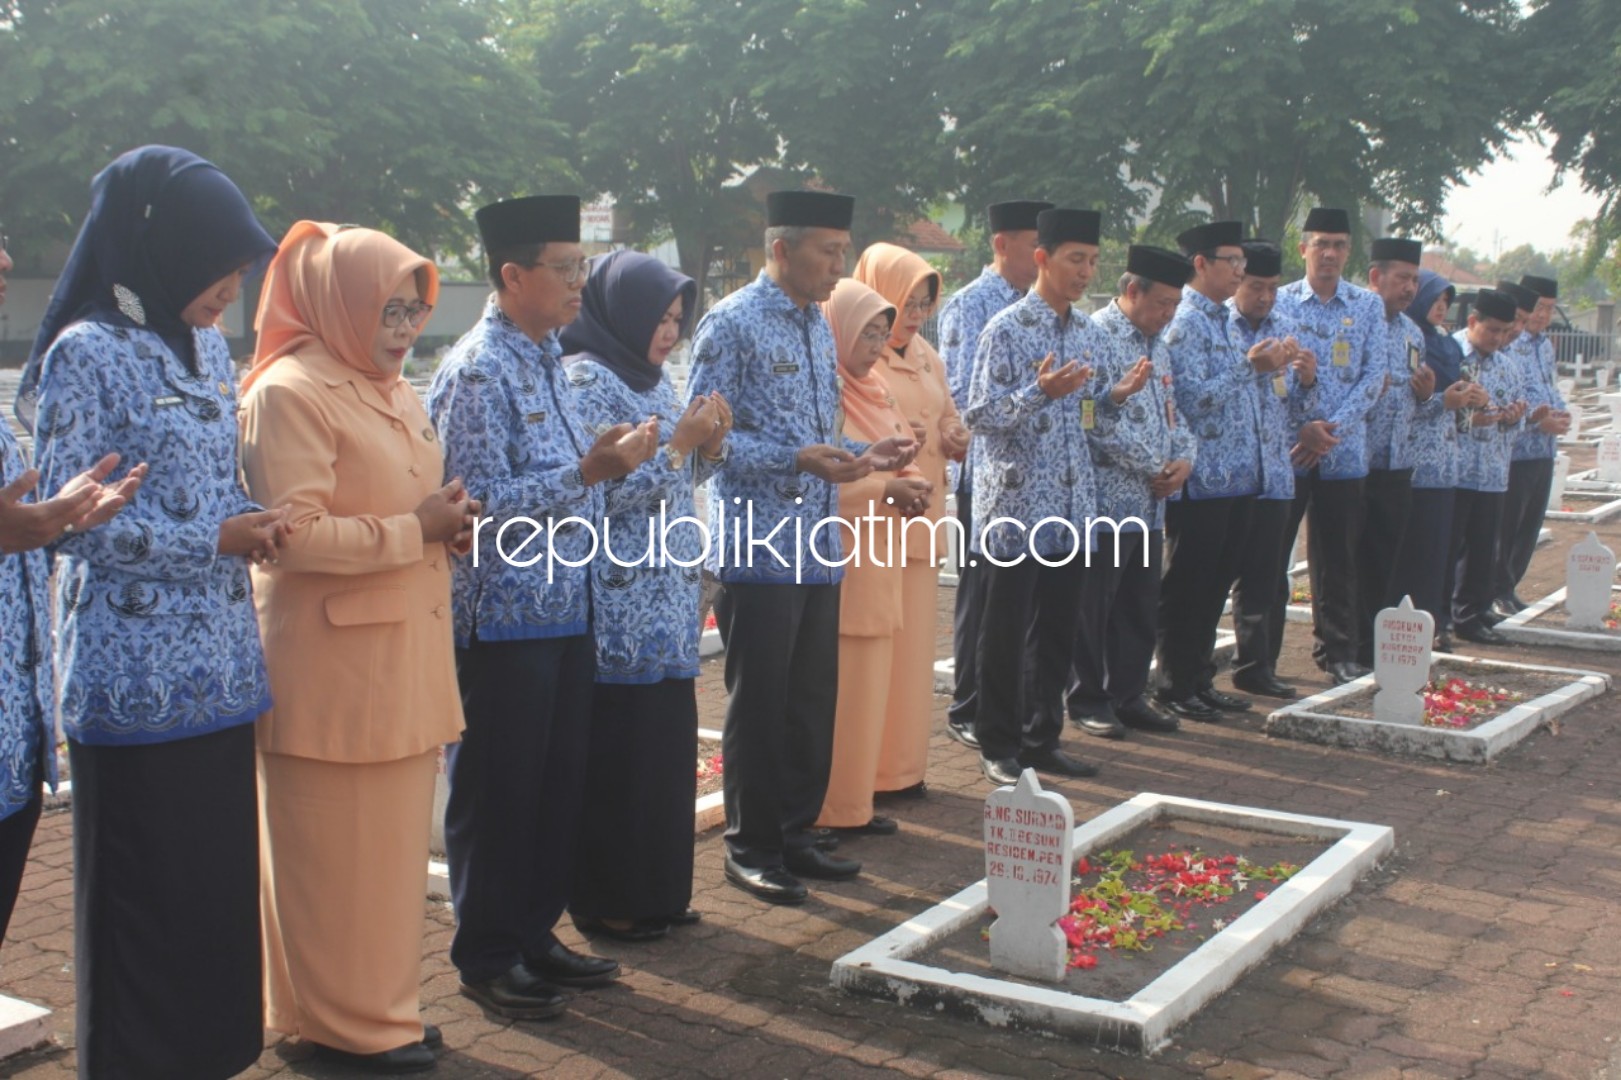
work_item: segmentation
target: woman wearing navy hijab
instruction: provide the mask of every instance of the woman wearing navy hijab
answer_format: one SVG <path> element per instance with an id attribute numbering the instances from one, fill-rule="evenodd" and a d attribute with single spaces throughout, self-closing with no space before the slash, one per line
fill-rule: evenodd
<path id="1" fill-rule="evenodd" d="M 276 249 L 240 192 L 215 166 L 182 149 L 143 146 L 116 159 L 92 181 L 92 206 L 52 297 L 22 380 L 17 416 L 34 431 L 44 490 L 56 491 L 111 449 L 151 469 L 138 499 L 113 521 L 95 531 L 67 533 L 54 547 L 58 708 L 68 742 L 73 783 L 78 1073 L 81 1078 L 224 1078 L 251 1066 L 263 1048 L 254 739 L 253 722 L 271 703 L 247 571 L 248 561 L 275 557 L 284 514 L 253 506 L 238 484 L 235 379 L 227 342 L 215 324 L 238 294 L 243 276 Z"/>

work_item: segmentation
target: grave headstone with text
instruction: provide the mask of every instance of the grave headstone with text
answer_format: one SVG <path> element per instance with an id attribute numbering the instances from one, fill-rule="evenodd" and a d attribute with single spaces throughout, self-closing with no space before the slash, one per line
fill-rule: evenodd
<path id="1" fill-rule="evenodd" d="M 1554 473 L 1550 487 L 1547 509 L 1557 511 L 1562 507 L 1571 461 L 1569 455 L 1563 452 L 1558 452 L 1555 457 Z"/>
<path id="2" fill-rule="evenodd" d="M 1067 940 L 1056 921 L 1069 910 L 1073 856 L 1073 810 L 1065 797 L 1043 791 L 1032 769 L 1025 769 L 1014 786 L 999 788 L 987 797 L 984 808 L 984 834 L 988 904 L 998 917 L 989 929 L 991 965 L 1014 975 L 1051 982 L 1061 981 L 1068 964 Z"/>
<path id="3" fill-rule="evenodd" d="M 1584 414 L 1581 406 L 1573 402 L 1569 406 L 1570 418 L 1570 424 L 1566 434 L 1560 438 L 1563 442 L 1574 443 L 1580 439 Z"/>
<path id="4" fill-rule="evenodd" d="M 1601 630 L 1611 602 L 1611 590 L 1616 568 L 1616 558 L 1613 552 L 1599 541 L 1595 533 L 1589 532 L 1588 537 L 1573 547 L 1567 561 L 1566 600 L 1567 628 L 1582 630 Z"/>
<path id="5" fill-rule="evenodd" d="M 1558 390 L 1562 398 L 1568 402 L 1570 398 L 1574 395 L 1576 388 L 1576 382 L 1575 378 L 1565 377 L 1559 379 L 1556 384 Z"/>
<path id="6" fill-rule="evenodd" d="M 1423 689 L 1429 682 L 1435 621 L 1430 613 L 1413 607 L 1410 597 L 1404 596 L 1399 606 L 1379 611 L 1374 624 L 1374 672 L 1377 689 L 1373 702 L 1375 719 L 1382 722 L 1418 725 L 1423 719 Z"/>
<path id="7" fill-rule="evenodd" d="M 1600 440 L 1597 458 L 1597 477 L 1601 482 L 1621 482 L 1621 434 L 1608 434 Z"/>

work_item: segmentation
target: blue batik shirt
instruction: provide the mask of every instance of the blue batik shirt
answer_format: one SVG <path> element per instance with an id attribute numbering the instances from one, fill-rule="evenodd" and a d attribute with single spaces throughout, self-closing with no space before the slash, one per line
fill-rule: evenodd
<path id="1" fill-rule="evenodd" d="M 1155 368 L 1146 386 L 1120 406 L 1114 406 L 1107 392 L 1100 395 L 1096 409 L 1097 424 L 1087 433 L 1097 486 L 1097 515 L 1121 522 L 1132 516 L 1141 519 L 1151 531 L 1164 528 L 1164 500 L 1154 496 L 1149 485 L 1171 461 L 1184 460 L 1196 464 L 1198 441 L 1176 412 L 1172 386 L 1172 370 L 1161 334 L 1149 341 L 1114 301 L 1091 317 L 1100 337 L 1094 377 L 1099 388 L 1112 388 L 1144 355 L 1150 358 Z M 1121 531 L 1142 531 L 1134 523 Z"/>
<path id="2" fill-rule="evenodd" d="M 69 736 L 86 745 L 149 744 L 208 734 L 252 721 L 270 708 L 269 687 L 245 558 L 218 555 L 219 526 L 228 518 L 259 509 L 245 494 L 238 479 L 236 378 L 227 342 L 217 329 L 193 330 L 195 370 L 183 363 L 154 331 L 81 321 L 62 330 L 42 363 L 35 437 L 43 490 L 55 493 L 112 449 L 123 455 L 113 482 L 142 461 L 151 468 L 136 498 L 111 522 L 90 531 L 67 535 L 55 545 L 56 670 L 63 727 Z"/>
<path id="3" fill-rule="evenodd" d="M 37 793 L 40 776 L 55 790 L 57 776 L 53 717 L 54 689 L 51 676 L 48 580 L 50 560 L 42 549 L 0 556 L 0 820 L 20 811 Z M 28 468 L 22 451 L 8 424 L 0 419 L 0 488 L 12 482 Z M 24 503 L 35 501 L 32 495 L 24 497 Z"/>
<path id="4" fill-rule="evenodd" d="M 1524 423 L 1523 419 L 1507 427 L 1497 424 L 1471 428 L 1461 437 L 1457 485 L 1458 489 L 1488 493 L 1499 493 L 1507 491 L 1513 442 Z M 1460 330 L 1453 335 L 1463 351 L 1462 377 L 1478 383 L 1488 391 L 1491 408 L 1502 408 L 1521 398 L 1522 387 L 1520 375 L 1512 358 L 1501 353 L 1481 354 L 1469 343 L 1466 330 Z"/>
<path id="5" fill-rule="evenodd" d="M 1190 286 L 1184 288 L 1181 304 L 1163 335 L 1170 359 L 1176 405 L 1199 442 L 1198 461 L 1180 496 L 1191 500 L 1256 495 L 1261 488 L 1260 379 L 1227 331 L 1228 309 Z"/>
<path id="6" fill-rule="evenodd" d="M 1554 343 L 1547 335 L 1524 332 L 1509 348 L 1521 375 L 1522 396 L 1532 411 L 1542 404 L 1554 410 L 1565 411 L 1568 407 L 1557 385 Z M 1537 426 L 1528 423 L 1516 439 L 1512 453 L 1512 460 L 1551 460 L 1557 455 L 1557 436 L 1544 432 Z"/>
<path id="7" fill-rule="evenodd" d="M 987 266 L 980 275 L 950 298 L 941 310 L 938 320 L 938 351 L 946 368 L 950 392 L 960 413 L 966 410 L 974 360 L 980 336 L 992 317 L 1020 299 L 1025 294 L 1014 287 L 992 266 Z M 948 462 L 948 487 L 968 491 L 972 490 L 971 471 L 966 460 L 962 463 Z"/>
<path id="8" fill-rule="evenodd" d="M 1317 360 L 1320 418 L 1335 423 L 1339 443 L 1317 465 L 1323 479 L 1355 479 L 1367 476 L 1370 455 L 1367 438 L 1368 415 L 1383 390 L 1388 364 L 1382 351 L 1387 340 L 1383 303 L 1375 294 L 1343 280 L 1327 303 L 1319 298 L 1305 278 L 1280 288 L 1277 303 L 1281 313 L 1293 322 L 1300 345 L 1313 352 Z M 1309 470 L 1297 469 L 1297 476 Z"/>
<path id="9" fill-rule="evenodd" d="M 970 446 L 971 470 L 975 478 L 975 535 L 969 538 L 971 550 L 1006 562 L 1034 552 L 1050 559 L 1074 555 L 1095 546 L 1088 537 L 1088 521 L 1096 515 L 1096 484 L 1087 445 L 1085 420 L 1098 420 L 1096 394 L 1108 394 L 1097 375 L 1079 390 L 1054 401 L 1037 384 L 1037 372 L 1046 355 L 1053 354 L 1055 370 L 1072 360 L 1084 365 L 1097 365 L 1104 348 L 1099 332 L 1088 317 L 1068 305 L 1062 317 L 1034 290 L 991 319 L 979 341 L 964 421 L 974 434 Z M 1049 522 L 1031 537 L 1028 529 L 1050 516 L 1069 523 L 1074 534 Z M 988 528 L 994 518 L 1008 518 Z"/>
<path id="10" fill-rule="evenodd" d="M 1289 500 L 1294 496 L 1294 468 L 1290 455 L 1297 442 L 1299 429 L 1306 423 L 1319 418 L 1317 384 L 1307 387 L 1302 385 L 1293 370 L 1286 368 L 1260 376 L 1258 393 L 1261 422 L 1261 484 L 1257 498 L 1271 500 Z M 1293 323 L 1273 309 L 1258 327 L 1253 327 L 1229 299 L 1228 329 L 1236 347 L 1246 355 L 1257 342 L 1271 338 L 1280 341 L 1296 333 Z"/>
<path id="11" fill-rule="evenodd" d="M 592 626 L 596 644 L 596 682 L 640 685 L 696 677 L 699 670 L 699 599 L 703 543 L 695 512 L 694 485 L 706 482 L 717 466 L 694 450 L 677 466 L 666 451 L 683 408 L 666 372 L 649 391 L 636 391 L 590 353 L 570 357 L 567 372 L 582 419 L 589 430 L 601 432 L 623 422 L 640 423 L 655 415 L 660 417 L 660 451 L 626 476 L 606 483 L 603 548 L 591 563 L 593 611 Z"/>
<path id="12" fill-rule="evenodd" d="M 724 298 L 704 315 L 694 335 L 687 399 L 718 390 L 733 408 L 734 425 L 729 437 L 730 456 L 712 481 L 707 502 L 713 538 L 706 565 L 725 583 L 838 584 L 843 576 L 840 529 L 813 525 L 838 516 L 837 486 L 797 468 L 798 451 L 808 445 L 829 444 L 862 453 L 866 445 L 842 437 L 841 384 L 833 335 L 817 304 L 801 307 L 764 271 L 755 281 Z"/>
<path id="13" fill-rule="evenodd" d="M 1419 406 L 1409 381 L 1423 361 L 1425 346 L 1422 330 L 1404 314 L 1399 312 L 1385 319 L 1386 334 L 1384 352 L 1389 382 L 1368 417 L 1369 470 L 1402 470 L 1413 467 L 1411 433 Z"/>
<path id="14" fill-rule="evenodd" d="M 446 476 L 460 476 L 488 523 L 478 530 L 474 554 L 451 563 L 456 644 L 465 648 L 472 640 L 491 641 L 543 639 L 587 633 L 590 613 L 590 561 L 604 508 L 601 486 L 586 486 L 578 464 L 595 440 L 577 414 L 577 405 L 561 366 L 561 349 L 554 333 L 535 343 L 504 313 L 492 295 L 479 322 L 455 344 L 434 375 L 425 401 L 444 449 Z M 539 530 L 518 519 L 502 533 L 504 524 L 522 517 L 538 523 Z"/>

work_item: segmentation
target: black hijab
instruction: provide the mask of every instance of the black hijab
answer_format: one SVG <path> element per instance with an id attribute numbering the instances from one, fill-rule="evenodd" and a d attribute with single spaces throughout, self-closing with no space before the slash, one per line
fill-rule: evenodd
<path id="1" fill-rule="evenodd" d="M 655 331 L 672 302 L 679 296 L 683 300 L 682 335 L 689 333 L 695 314 L 696 282 L 649 255 L 623 249 L 594 260 L 583 292 L 581 310 L 577 318 L 562 329 L 560 339 L 565 356 L 587 352 L 616 373 L 633 391 L 646 392 L 659 383 L 662 369 L 646 360 Z"/>

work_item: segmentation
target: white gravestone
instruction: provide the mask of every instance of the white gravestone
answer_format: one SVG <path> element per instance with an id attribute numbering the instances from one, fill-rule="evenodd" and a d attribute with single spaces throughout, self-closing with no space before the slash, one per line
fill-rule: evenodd
<path id="1" fill-rule="evenodd" d="M 1014 786 L 999 788 L 987 797 L 984 808 L 984 834 L 988 901 L 997 918 L 990 928 L 990 955 L 993 966 L 1014 975 L 1051 982 L 1061 980 L 1067 968 L 1068 952 L 1066 938 L 1056 921 L 1069 911 L 1073 857 L 1073 812 L 1067 798 L 1043 791 L 1032 769 L 1025 769 Z"/>
<path id="2" fill-rule="evenodd" d="M 1562 507 L 1571 460 L 1568 454 L 1559 451 L 1555 458 L 1554 471 L 1547 506 L 1548 510 L 1558 511 Z"/>
<path id="3" fill-rule="evenodd" d="M 1595 533 L 1589 532 L 1588 537 L 1572 548 L 1567 563 L 1566 599 L 1567 627 L 1571 629 L 1602 630 L 1604 618 L 1609 609 L 1616 564 L 1616 555 L 1599 541 Z"/>
<path id="4" fill-rule="evenodd" d="M 1611 368 L 1607 365 L 1596 368 L 1594 372 L 1595 386 L 1600 389 L 1604 389 L 1608 386 L 1611 374 Z"/>
<path id="5" fill-rule="evenodd" d="M 1576 388 L 1576 381 L 1574 378 L 1566 377 L 1558 380 L 1556 385 L 1561 397 L 1567 401 L 1574 395 Z"/>
<path id="6" fill-rule="evenodd" d="M 1569 405 L 1570 424 L 1566 434 L 1560 438 L 1567 443 L 1574 443 L 1580 438 L 1583 420 L 1583 410 L 1581 406 L 1573 402 Z"/>
<path id="7" fill-rule="evenodd" d="M 1412 606 L 1411 598 L 1404 596 L 1399 606 L 1379 611 L 1374 624 L 1374 670 L 1377 689 L 1374 699 L 1374 713 L 1376 721 L 1416 725 L 1421 724 L 1423 715 L 1423 691 L 1430 678 L 1434 624 L 1433 616 Z"/>
<path id="8" fill-rule="evenodd" d="M 1621 435 L 1611 434 L 1603 437 L 1599 445 L 1597 459 L 1597 477 L 1602 482 L 1621 482 Z"/>

